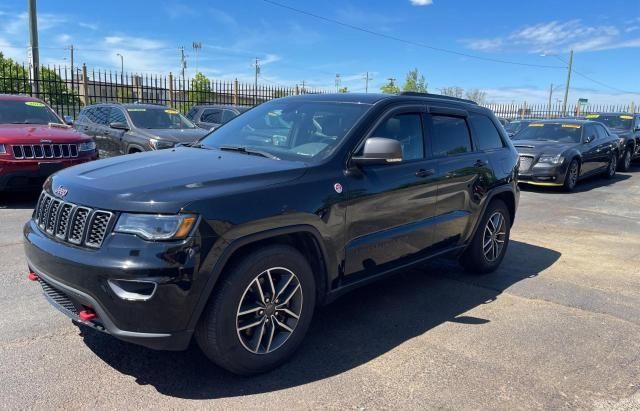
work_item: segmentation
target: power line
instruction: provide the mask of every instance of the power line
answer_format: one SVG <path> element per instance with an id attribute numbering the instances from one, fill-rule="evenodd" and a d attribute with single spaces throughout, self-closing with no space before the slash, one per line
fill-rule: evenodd
<path id="1" fill-rule="evenodd" d="M 271 0 L 262 0 L 266 3 L 308 16 L 355 30 L 383 38 L 419 47 L 450 54 L 486 61 L 497 63 L 531 67 L 542 68 L 565 68 L 560 66 L 525 63 L 479 56 L 433 46 L 418 42 L 401 38 L 391 35 L 385 34 L 326 17 L 296 8 Z"/>

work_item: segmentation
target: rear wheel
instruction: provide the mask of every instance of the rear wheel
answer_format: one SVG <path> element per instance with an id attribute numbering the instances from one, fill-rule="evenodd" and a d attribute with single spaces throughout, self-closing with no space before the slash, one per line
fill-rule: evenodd
<path id="1" fill-rule="evenodd" d="M 315 285 L 313 273 L 305 258 L 295 249 L 289 246 L 275 245 L 260 249 L 246 256 L 226 272 L 222 282 L 213 293 L 196 332 L 196 340 L 207 357 L 220 366 L 236 374 L 249 375 L 269 371 L 288 359 L 300 344 L 310 324 L 315 304 Z"/>
<path id="2" fill-rule="evenodd" d="M 607 179 L 611 179 L 615 177 L 616 172 L 618 165 L 618 160 L 617 162 L 618 157 L 617 153 L 613 153 L 610 158 L 609 161 L 608 166 L 605 172 L 605 176 Z"/>
<path id="3" fill-rule="evenodd" d="M 570 163 L 567 169 L 563 186 L 565 190 L 570 192 L 574 190 L 577 184 L 580 169 L 580 165 L 577 159 L 573 159 Z"/>
<path id="4" fill-rule="evenodd" d="M 475 234 L 473 239 L 465 251 L 461 258 L 461 263 L 466 271 L 479 274 L 490 273 L 497 269 L 503 259 L 507 249 L 509 241 L 511 222 L 509 210 L 504 202 L 496 199 L 489 204 Z"/>

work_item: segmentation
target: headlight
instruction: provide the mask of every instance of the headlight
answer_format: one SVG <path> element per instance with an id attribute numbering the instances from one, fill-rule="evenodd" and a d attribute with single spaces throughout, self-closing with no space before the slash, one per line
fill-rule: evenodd
<path id="1" fill-rule="evenodd" d="M 93 141 L 89 141 L 91 142 L 84 142 L 79 144 L 78 149 L 80 151 L 92 151 L 96 149 L 96 143 Z"/>
<path id="2" fill-rule="evenodd" d="M 624 137 L 620 137 L 619 140 L 619 144 L 620 146 L 624 145 L 625 141 L 625 138 Z"/>
<path id="3" fill-rule="evenodd" d="M 151 148 L 155 149 L 155 150 L 171 148 L 174 147 L 175 143 L 170 141 L 166 141 L 153 138 L 152 137 L 149 141 Z"/>
<path id="4" fill-rule="evenodd" d="M 4 144 L 0 144 L 0 154 L 6 154 L 6 149 Z"/>
<path id="5" fill-rule="evenodd" d="M 564 157 L 560 155 L 551 155 L 543 154 L 538 158 L 538 163 L 546 163 L 556 165 L 562 164 L 564 160 Z"/>
<path id="6" fill-rule="evenodd" d="M 191 230 L 197 219 L 196 215 L 162 215 L 134 214 L 122 213 L 119 218 L 115 228 L 114 232 L 133 234 L 138 236 L 146 240 L 172 240 L 185 238 Z"/>

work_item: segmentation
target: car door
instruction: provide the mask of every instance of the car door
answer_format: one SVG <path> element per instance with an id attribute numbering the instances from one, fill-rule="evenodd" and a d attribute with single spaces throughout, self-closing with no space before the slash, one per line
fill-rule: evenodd
<path id="1" fill-rule="evenodd" d="M 583 127 L 582 138 L 582 161 L 580 174 L 583 175 L 593 172 L 601 167 L 602 167 L 602 158 L 600 153 L 599 140 L 595 127 L 591 124 L 588 124 Z"/>
<path id="2" fill-rule="evenodd" d="M 432 241 L 437 185 L 435 178 L 437 171 L 435 161 L 429 158 L 424 138 L 422 113 L 426 110 L 424 106 L 402 106 L 392 110 L 382 117 L 368 137 L 381 137 L 399 140 L 403 148 L 403 161 L 399 163 L 362 166 L 359 172 L 348 173 L 349 201 L 347 207 L 347 219 L 344 276 L 351 279 L 374 275 L 382 272 L 402 260 L 414 260 L 429 253 Z"/>
<path id="3" fill-rule="evenodd" d="M 126 130 L 117 129 L 109 127 L 107 135 L 109 136 L 109 148 L 111 156 L 117 156 L 125 153 L 123 140 Z M 112 123 L 122 123 L 126 124 L 131 128 L 123 109 L 116 107 L 111 107 L 109 115 L 109 125 Z"/>
<path id="4" fill-rule="evenodd" d="M 479 212 L 482 199 L 486 196 L 491 179 L 491 173 L 487 154 L 483 151 L 474 149 L 467 112 L 461 109 L 440 107 L 429 107 L 430 113 L 425 116 L 431 148 L 434 158 L 438 159 L 436 220 L 438 221 L 434 231 L 434 247 L 438 249 L 449 248 L 458 245 L 467 238 L 473 229 L 474 214 Z"/>
<path id="5" fill-rule="evenodd" d="M 110 135 L 110 129 L 108 124 L 110 108 L 109 106 L 97 106 L 93 108 L 93 127 L 95 135 L 96 143 L 100 158 L 107 158 L 112 156 L 111 152 L 112 152 Z"/>
<path id="6" fill-rule="evenodd" d="M 608 166 L 612 155 L 615 151 L 617 140 L 615 143 L 612 137 L 602 124 L 593 124 L 596 130 L 597 140 L 597 149 L 599 166 L 603 168 Z"/>

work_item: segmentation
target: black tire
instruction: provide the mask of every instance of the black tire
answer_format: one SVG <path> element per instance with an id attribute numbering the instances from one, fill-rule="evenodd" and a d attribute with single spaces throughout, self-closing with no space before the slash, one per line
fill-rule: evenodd
<path id="1" fill-rule="evenodd" d="M 609 160 L 607 168 L 604 173 L 604 177 L 608 179 L 612 179 L 615 177 L 618 165 L 618 160 L 617 162 L 618 157 L 617 153 L 614 152 L 611 156 Z"/>
<path id="2" fill-rule="evenodd" d="M 580 162 L 576 159 L 572 159 L 567 169 L 563 185 L 564 191 L 570 192 L 574 190 L 576 186 L 579 177 L 580 169 Z"/>
<path id="3" fill-rule="evenodd" d="M 627 148 L 624 153 L 621 160 L 618 165 L 618 171 L 625 172 L 629 170 L 631 166 L 632 156 L 632 150 L 631 148 Z"/>
<path id="4" fill-rule="evenodd" d="M 315 296 L 316 290 L 314 276 L 306 259 L 293 247 L 282 245 L 272 245 L 255 250 L 225 270 L 219 284 L 215 288 L 203 313 L 195 334 L 197 343 L 206 356 L 215 363 L 233 373 L 241 375 L 251 375 L 265 372 L 275 368 L 291 357 L 302 341 L 309 327 L 315 307 Z M 261 278 L 268 269 L 276 270 L 276 266 L 293 272 L 300 286 L 299 316 L 291 334 L 276 326 L 276 321 L 266 313 L 251 313 L 257 317 L 251 320 L 264 321 L 264 325 L 242 331 L 238 318 L 246 318 L 240 316 L 241 303 L 245 302 L 245 296 L 254 295 L 256 280 Z M 258 332 L 259 328 L 267 326 L 269 335 L 269 325 L 279 330 L 277 336 L 287 335 L 280 339 L 281 344 L 271 352 L 251 352 L 242 338 L 248 339 L 247 334 Z M 259 350 L 264 337 L 260 333 L 257 342 Z M 290 291 L 292 286 L 282 286 L 283 290 Z M 262 297 L 269 301 L 268 290 Z"/>
<path id="5" fill-rule="evenodd" d="M 460 261 L 465 271 L 476 274 L 486 274 L 495 271 L 501 263 L 507 250 L 510 236 L 511 220 L 509 211 L 505 203 L 501 200 L 495 198 L 488 206 L 476 230 L 474 237 L 461 257 Z M 482 246 L 485 242 L 485 236 L 489 221 L 496 213 L 501 214 L 505 225 L 504 235 L 499 238 L 503 241 L 502 247 L 496 257 L 492 259 L 486 255 L 486 249 Z"/>

